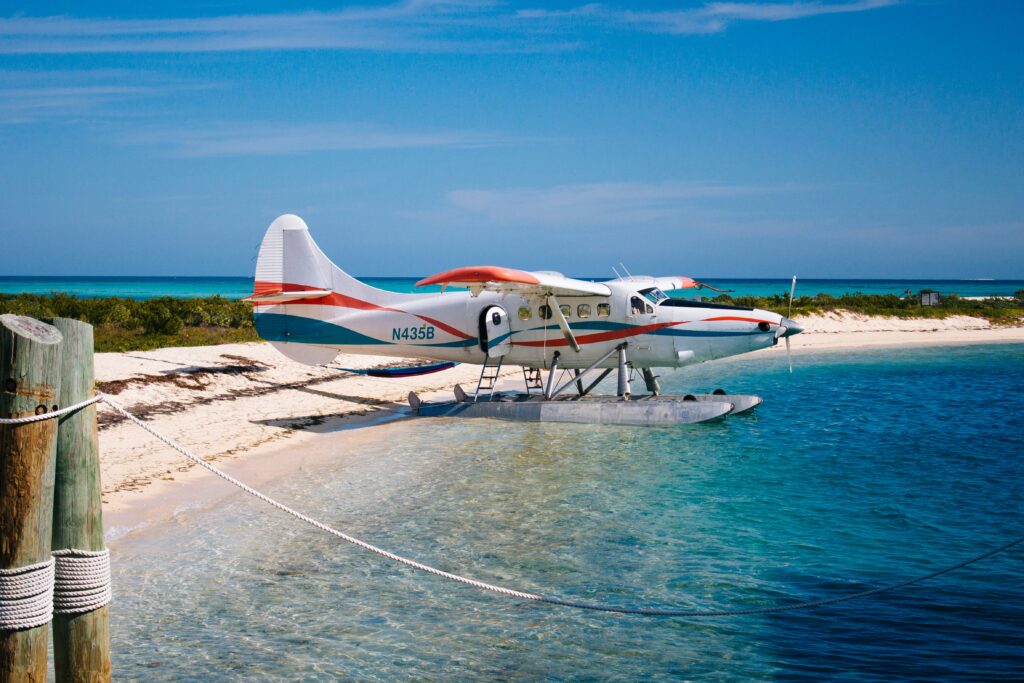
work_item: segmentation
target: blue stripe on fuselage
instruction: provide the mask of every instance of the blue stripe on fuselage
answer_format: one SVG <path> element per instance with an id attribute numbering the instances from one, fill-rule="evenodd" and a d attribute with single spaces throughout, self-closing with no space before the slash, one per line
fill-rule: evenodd
<path id="1" fill-rule="evenodd" d="M 260 337 L 268 341 L 333 345 L 395 345 L 390 341 L 380 340 L 330 322 L 300 316 L 281 314 L 257 313 L 254 320 L 255 327 Z M 448 342 L 421 344 L 401 344 L 409 346 L 436 347 L 460 347 L 473 346 L 479 342 L 476 338 Z"/>

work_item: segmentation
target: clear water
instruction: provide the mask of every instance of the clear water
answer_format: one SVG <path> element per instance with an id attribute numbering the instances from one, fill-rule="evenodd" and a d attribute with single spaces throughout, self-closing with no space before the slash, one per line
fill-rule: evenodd
<path id="1" fill-rule="evenodd" d="M 241 298 L 252 293 L 252 278 L 244 277 L 48 277 L 0 276 L 0 293 L 30 293 L 45 294 L 56 291 L 73 293 L 81 297 L 96 297 L 117 296 L 143 299 L 161 296 L 190 297 L 223 296 L 229 298 Z M 850 293 L 903 295 L 909 289 L 915 293 L 922 289 L 930 289 L 946 294 L 955 293 L 961 296 L 1010 296 L 1024 288 L 1024 280 L 993 280 L 807 279 L 798 281 L 798 294 L 805 295 L 823 293 L 839 296 Z M 721 289 L 732 289 L 735 295 L 767 296 L 788 293 L 790 285 L 789 279 L 737 279 L 697 278 Z M 416 277 L 366 277 L 364 281 L 379 288 L 403 292 L 421 292 L 440 291 L 438 286 L 415 288 Z M 700 294 L 715 294 L 706 290 Z"/>
<path id="2" fill-rule="evenodd" d="M 350 431 L 323 436 L 337 446 L 337 459 L 296 472 L 265 487 L 269 493 L 359 536 L 449 570 L 532 591 L 633 606 L 648 603 L 696 608 L 757 606 L 836 595 L 906 578 L 964 558 L 1022 533 L 1024 495 L 1024 344 L 799 355 L 793 376 L 778 359 L 755 358 L 663 375 L 665 389 L 756 391 L 766 400 L 753 414 L 707 425 L 659 429 L 427 419 L 386 426 L 388 437 L 375 446 L 349 451 Z M 328 537 L 239 494 L 212 508 L 184 512 L 157 530 L 113 541 L 116 597 L 112 627 L 117 678 L 137 680 L 326 680 L 467 679 L 792 681 L 1017 680 L 1024 678 L 1024 549 L 1019 548 L 959 572 L 907 589 L 830 608 L 778 616 L 699 620 L 623 617 L 526 604 L 403 569 Z"/>

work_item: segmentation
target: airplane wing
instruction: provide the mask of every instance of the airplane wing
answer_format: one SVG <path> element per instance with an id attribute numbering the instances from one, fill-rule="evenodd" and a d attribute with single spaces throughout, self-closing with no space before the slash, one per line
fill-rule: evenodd
<path id="1" fill-rule="evenodd" d="M 449 270 L 424 279 L 416 283 L 416 287 L 434 284 L 448 285 L 468 288 L 476 296 L 482 291 L 492 291 L 500 293 L 515 293 L 528 296 L 611 296 L 611 289 L 605 284 L 569 278 L 559 273 L 543 271 L 530 272 L 495 266 L 471 266 Z"/>
<path id="2" fill-rule="evenodd" d="M 667 277 L 658 277 L 648 278 L 654 285 L 665 291 L 689 289 L 707 289 L 718 292 L 730 292 L 733 290 L 725 290 L 714 287 L 706 283 L 700 282 L 686 276 L 669 276 Z M 635 277 L 634 280 L 638 280 L 645 279 Z M 631 278 L 624 278 L 628 280 Z"/>

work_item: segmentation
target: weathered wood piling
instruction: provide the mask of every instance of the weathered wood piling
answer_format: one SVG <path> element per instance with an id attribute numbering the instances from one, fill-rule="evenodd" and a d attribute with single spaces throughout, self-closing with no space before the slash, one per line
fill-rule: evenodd
<path id="1" fill-rule="evenodd" d="M 60 418 L 58 423 L 54 494 L 52 550 L 73 549 L 99 551 L 104 549 L 96 408 L 95 404 Z M 111 672 L 109 640 L 109 609 L 104 607 L 80 614 L 56 614 L 53 619 L 54 665 L 57 681 L 82 682 L 110 681 Z M 90 324 L 70 319 L 59 318 L 46 321 L 61 332 L 63 339 L 61 347 L 59 405 L 74 405 L 92 397 L 94 384 L 93 329 Z"/>
<path id="2" fill-rule="evenodd" d="M 56 420 L 45 420 L 30 424 L 0 426 L 0 568 L 11 569 L 48 561 L 51 556 L 51 533 L 57 430 Z M 61 375 L 61 334 L 56 328 L 26 317 L 0 314 L 0 417 L 9 418 L 30 416 L 52 411 L 58 406 Z M 0 631 L 0 683 L 11 681 L 46 681 L 48 625 L 44 624 L 34 628 Z"/>
<path id="3" fill-rule="evenodd" d="M 25 569 L 0 578 L 9 582 L 4 597 L 10 618 L 0 623 L 0 683 L 19 681 L 46 681 L 50 609 L 45 587 L 52 586 L 52 566 L 30 567 L 51 561 L 53 551 L 62 555 L 57 565 L 58 587 L 67 609 L 90 610 L 79 613 L 52 615 L 56 681 L 93 682 L 111 681 L 108 607 L 91 608 L 109 597 L 109 583 L 92 569 L 85 575 L 79 573 L 80 565 L 70 564 L 65 575 L 60 568 L 85 551 L 104 551 L 96 412 L 94 404 L 60 416 L 26 424 L 0 424 L 0 570 Z M 94 392 L 93 333 L 91 325 L 70 319 L 55 319 L 44 322 L 21 316 L 1 315 L 0 320 L 0 419 L 45 415 L 90 399 Z M 71 560 L 61 550 L 74 550 Z M 13 580 L 22 581 L 20 587 L 14 587 Z M 83 584 L 78 577 L 90 576 Z M 28 610 L 32 618 L 21 617 Z M 22 580 L 33 577 L 31 585 Z"/>

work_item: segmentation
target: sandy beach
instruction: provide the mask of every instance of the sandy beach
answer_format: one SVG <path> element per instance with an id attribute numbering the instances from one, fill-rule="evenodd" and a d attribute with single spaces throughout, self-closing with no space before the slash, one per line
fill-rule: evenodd
<path id="1" fill-rule="evenodd" d="M 97 387 L 186 447 L 256 486 L 301 467 L 309 458 L 330 457 L 315 446 L 322 434 L 345 430 L 347 443 L 356 448 L 362 439 L 386 438 L 386 424 L 408 415 L 407 394 L 413 390 L 426 397 L 450 397 L 457 382 L 470 389 L 476 382 L 480 366 L 464 365 L 439 373 L 402 379 L 381 379 L 337 371 L 337 367 L 361 368 L 396 364 L 393 358 L 340 355 L 330 368 L 309 367 L 285 359 L 268 344 L 256 343 L 165 349 L 146 352 L 96 354 Z M 104 507 L 108 537 L 114 538 L 140 526 L 172 516 L 175 511 L 209 503 L 233 492 L 232 488 L 101 406 L 99 419 Z M 941 320 L 884 318 L 832 312 L 799 319 L 806 332 L 793 338 L 793 353 L 889 346 L 1024 342 L 1024 326 L 993 326 L 982 318 L 952 317 Z M 502 372 L 510 388 L 521 373 L 518 367 Z M 781 345 L 756 353 L 783 354 Z"/>

